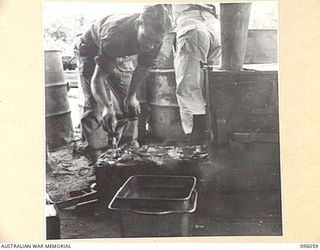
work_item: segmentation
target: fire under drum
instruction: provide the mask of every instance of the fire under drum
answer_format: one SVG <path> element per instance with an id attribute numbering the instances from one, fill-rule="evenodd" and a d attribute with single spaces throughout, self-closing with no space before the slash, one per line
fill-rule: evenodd
<path id="1" fill-rule="evenodd" d="M 45 74 L 45 99 L 46 131 L 46 140 L 49 150 L 54 150 L 60 147 L 65 145 L 72 140 L 73 136 L 73 128 L 71 118 L 71 111 L 69 105 L 67 94 L 67 85 L 64 80 L 63 66 L 61 56 L 61 50 L 47 50 L 44 52 Z"/>

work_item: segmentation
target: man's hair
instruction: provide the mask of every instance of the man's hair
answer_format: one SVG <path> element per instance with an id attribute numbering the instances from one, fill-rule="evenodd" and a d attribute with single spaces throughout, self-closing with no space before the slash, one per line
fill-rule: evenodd
<path id="1" fill-rule="evenodd" d="M 169 12 L 166 6 L 167 5 L 160 4 L 156 4 L 158 5 L 148 5 L 144 6 L 143 10 L 140 15 L 140 21 L 142 21 L 142 23 L 146 25 L 150 25 L 154 30 L 161 33 L 168 32 L 171 27 L 171 20 L 169 14 Z"/>

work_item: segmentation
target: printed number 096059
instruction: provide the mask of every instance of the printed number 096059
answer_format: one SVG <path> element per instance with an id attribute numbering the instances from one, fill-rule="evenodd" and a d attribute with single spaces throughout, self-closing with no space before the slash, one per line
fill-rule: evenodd
<path id="1" fill-rule="evenodd" d="M 318 244 L 300 244 L 300 248 L 318 248 Z"/>

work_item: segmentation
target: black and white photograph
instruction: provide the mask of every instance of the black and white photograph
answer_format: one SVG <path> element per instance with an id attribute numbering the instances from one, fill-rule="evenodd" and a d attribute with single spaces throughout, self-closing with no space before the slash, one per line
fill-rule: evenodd
<path id="1" fill-rule="evenodd" d="M 278 1 L 180 3 L 147 4 L 141 3 L 84 2 L 47 2 L 42 3 L 43 76 L 45 139 L 45 182 L 46 204 L 44 204 L 46 226 L 45 230 L 46 239 L 85 239 L 171 237 L 268 236 L 283 236 L 282 197 L 282 182 L 280 158 L 279 107 L 279 82 L 278 17 Z"/>

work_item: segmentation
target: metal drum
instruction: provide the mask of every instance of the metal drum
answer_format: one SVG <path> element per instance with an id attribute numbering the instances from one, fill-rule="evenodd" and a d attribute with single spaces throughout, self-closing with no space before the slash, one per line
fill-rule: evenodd
<path id="1" fill-rule="evenodd" d="M 185 135 L 182 128 L 180 115 L 180 111 L 175 93 L 176 89 L 176 86 L 174 69 L 154 69 L 150 71 L 148 79 L 150 86 L 151 91 L 150 95 L 151 99 L 150 105 L 151 109 L 151 124 L 150 122 L 151 132 L 153 137 L 159 140 L 178 141 L 185 140 Z"/>
<path id="2" fill-rule="evenodd" d="M 61 56 L 61 50 L 44 50 L 45 59 L 45 102 L 46 114 L 46 140 L 49 150 L 54 150 L 60 147 L 64 146 L 73 139 L 73 128 L 71 118 L 71 111 L 69 105 L 67 94 L 67 85 L 64 80 L 63 66 Z"/>
<path id="3" fill-rule="evenodd" d="M 177 101 L 176 94 L 176 89 L 175 72 L 173 66 L 173 44 L 175 36 L 175 33 L 169 33 L 164 39 L 162 47 L 160 51 L 156 66 L 150 72 L 146 80 L 150 90 L 150 107 L 151 117 L 150 124 L 151 136 L 156 139 L 162 141 L 185 141 L 186 137 L 181 124 L 180 111 Z"/>
<path id="4" fill-rule="evenodd" d="M 251 7 L 251 3 L 224 3 L 219 6 L 221 6 L 221 10 L 220 14 L 221 18 L 221 30 L 222 68 L 228 70 L 241 70 L 244 60 L 245 52 L 247 41 L 249 20 Z"/>
<path id="5" fill-rule="evenodd" d="M 162 69 L 172 69 L 174 68 L 173 59 L 173 44 L 175 39 L 175 35 L 177 35 L 173 32 L 171 32 L 164 37 L 161 49 L 159 53 L 157 58 L 157 62 L 155 68 Z"/>

